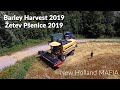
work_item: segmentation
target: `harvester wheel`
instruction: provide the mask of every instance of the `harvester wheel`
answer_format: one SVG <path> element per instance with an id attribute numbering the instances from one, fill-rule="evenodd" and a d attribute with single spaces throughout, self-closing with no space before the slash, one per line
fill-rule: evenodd
<path id="1" fill-rule="evenodd" d="M 77 47 L 78 47 L 77 43 L 76 46 Z"/>
<path id="2" fill-rule="evenodd" d="M 61 55 L 61 59 L 63 62 L 66 58 L 66 56 L 65 55 Z"/>
<path id="3" fill-rule="evenodd" d="M 74 51 L 76 50 L 72 50 L 70 53 L 70 55 L 74 55 Z"/>

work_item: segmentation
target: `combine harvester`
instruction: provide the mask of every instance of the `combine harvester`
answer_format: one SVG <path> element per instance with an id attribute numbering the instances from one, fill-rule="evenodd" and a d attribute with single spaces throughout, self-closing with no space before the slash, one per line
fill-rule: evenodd
<path id="1" fill-rule="evenodd" d="M 41 57 L 51 65 L 52 65 L 52 67 L 58 68 L 61 63 L 62 65 L 62 63 L 66 58 L 68 55 L 73 55 L 76 47 L 77 47 L 77 43 L 76 40 L 71 37 L 72 36 L 66 35 L 61 34 L 63 33 L 57 33 L 59 34 L 55 34 L 51 35 L 51 42 L 50 40 L 48 44 L 52 47 L 51 48 L 50 51 L 38 51 L 38 55 L 40 55 L 40 57 Z"/>

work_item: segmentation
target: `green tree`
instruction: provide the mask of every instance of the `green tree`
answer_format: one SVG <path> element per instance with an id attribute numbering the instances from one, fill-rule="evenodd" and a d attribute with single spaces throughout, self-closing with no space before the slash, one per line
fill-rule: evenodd
<path id="1" fill-rule="evenodd" d="M 116 21 L 114 25 L 115 26 L 116 36 L 120 37 L 120 16 L 118 16 L 117 18 L 116 16 Z"/>
<path id="2" fill-rule="evenodd" d="M 104 22 L 106 27 L 105 28 L 105 35 L 111 37 L 113 37 L 115 35 L 114 24 L 115 20 L 114 13 L 113 11 L 104 11 L 103 14 L 105 18 L 104 20 L 106 20 Z"/>
<path id="3" fill-rule="evenodd" d="M 83 26 L 84 28 L 83 33 L 86 37 L 91 38 L 97 38 L 104 34 L 105 30 L 105 26 L 103 22 L 104 20 L 103 12 L 99 11 L 92 11 L 88 12 L 83 12 L 83 18 L 84 22 L 83 20 Z"/>

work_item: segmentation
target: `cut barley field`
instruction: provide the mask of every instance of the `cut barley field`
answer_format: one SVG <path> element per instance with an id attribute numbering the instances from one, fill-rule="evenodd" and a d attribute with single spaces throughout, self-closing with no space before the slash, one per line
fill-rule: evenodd
<path id="1" fill-rule="evenodd" d="M 118 42 L 85 42 L 83 43 L 79 43 L 77 49 L 76 47 L 75 54 L 72 56 L 68 56 L 66 60 L 64 62 L 59 68 L 60 69 L 55 70 L 51 69 L 52 68 L 46 66 L 41 60 L 36 61 L 29 69 L 25 77 L 25 79 L 117 79 L 119 78 L 120 80 L 120 43 Z M 92 75 L 88 75 L 76 74 L 73 72 L 78 71 L 85 71 L 83 70 L 90 71 L 107 70 L 111 70 L 115 71 L 117 70 L 119 74 L 115 75 L 114 74 L 106 75 L 98 75 L 100 74 Z M 90 55 L 93 50 L 93 56 L 92 59 Z"/>

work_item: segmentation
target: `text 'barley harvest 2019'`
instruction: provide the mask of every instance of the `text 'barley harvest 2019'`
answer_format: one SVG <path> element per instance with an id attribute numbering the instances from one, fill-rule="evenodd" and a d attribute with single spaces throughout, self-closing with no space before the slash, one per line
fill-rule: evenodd
<path id="1" fill-rule="evenodd" d="M 20 16 L 15 15 L 11 16 L 7 15 L 4 15 L 5 27 L 6 28 L 62 28 L 63 26 L 63 22 L 62 21 L 64 20 L 65 16 L 63 15 L 52 15 L 46 16 L 48 15 L 40 16 L 32 16 L 28 15 Z M 35 21 L 33 20 L 37 21 L 37 23 L 33 23 L 29 22 L 30 23 L 24 22 L 27 21 Z M 12 23 L 9 21 L 21 21 L 18 23 L 12 22 Z M 40 21 L 48 21 L 46 23 L 38 22 Z"/>

